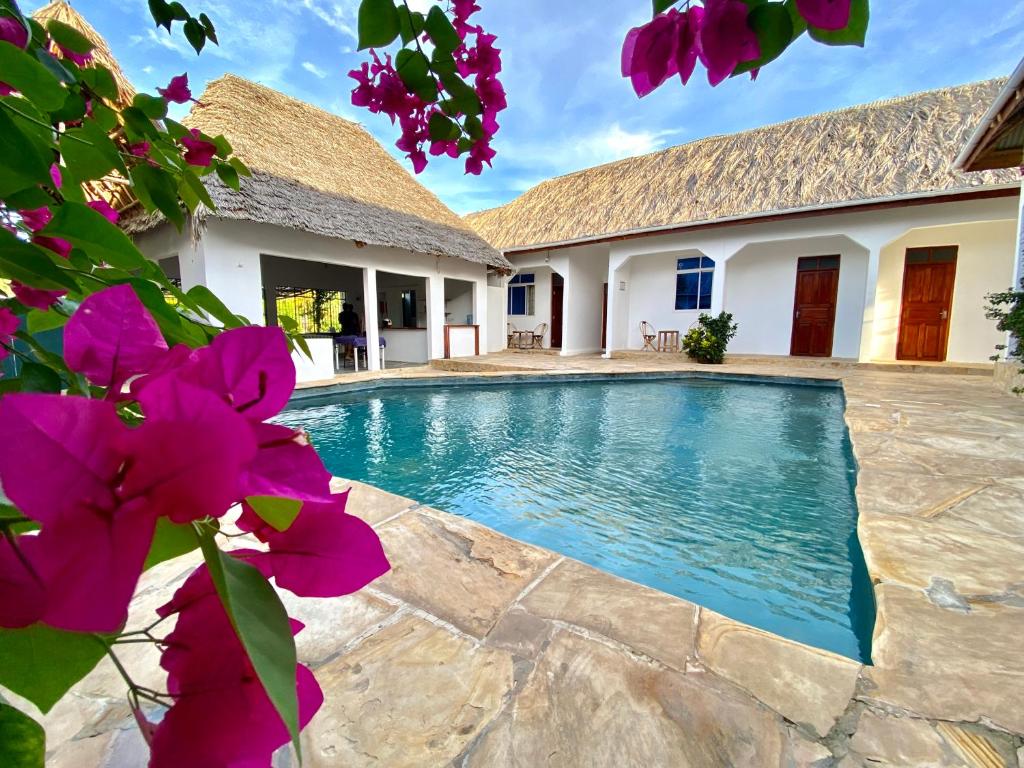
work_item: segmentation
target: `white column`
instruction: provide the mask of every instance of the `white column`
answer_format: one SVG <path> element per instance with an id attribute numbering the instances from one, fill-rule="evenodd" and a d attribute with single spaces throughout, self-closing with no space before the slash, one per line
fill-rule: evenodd
<path id="1" fill-rule="evenodd" d="M 863 319 L 861 329 L 859 352 L 859 362 L 868 362 L 872 359 L 875 328 L 875 312 L 880 260 L 882 241 L 876 241 L 866 245 L 868 250 L 868 260 L 865 284 L 865 295 Z"/>
<path id="2" fill-rule="evenodd" d="M 439 273 L 426 278 L 427 299 L 428 349 L 428 359 L 444 359 L 445 296 L 444 276 Z"/>
<path id="3" fill-rule="evenodd" d="M 366 348 L 368 369 L 372 371 L 380 370 L 379 329 L 377 279 L 377 270 L 372 267 L 364 267 L 363 272 L 363 290 L 365 318 L 364 318 L 367 344 Z"/>
<path id="4" fill-rule="evenodd" d="M 608 304 L 606 328 L 606 339 L 607 347 L 602 357 L 611 358 L 611 351 L 617 348 L 622 349 L 628 347 L 628 335 L 625 331 L 625 326 L 628 322 L 628 281 L 629 277 L 628 258 L 611 253 L 609 260 L 608 281 Z M 625 283 L 625 290 L 620 290 L 620 283 Z"/>

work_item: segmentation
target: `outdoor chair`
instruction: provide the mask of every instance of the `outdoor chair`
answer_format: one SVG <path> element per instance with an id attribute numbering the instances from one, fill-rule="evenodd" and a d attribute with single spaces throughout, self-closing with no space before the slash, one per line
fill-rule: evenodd
<path id="1" fill-rule="evenodd" d="M 507 324 L 507 348 L 511 348 L 513 339 L 516 335 L 518 331 L 514 325 L 510 321 Z"/>
<path id="2" fill-rule="evenodd" d="M 543 340 L 548 327 L 547 323 L 541 323 L 533 330 L 532 337 L 532 343 L 531 348 L 539 348 L 543 346 Z"/>
<path id="3" fill-rule="evenodd" d="M 643 346 L 642 351 L 648 351 L 657 352 L 655 341 L 657 337 L 657 332 L 649 322 L 645 321 L 640 321 L 640 330 L 643 340 Z"/>

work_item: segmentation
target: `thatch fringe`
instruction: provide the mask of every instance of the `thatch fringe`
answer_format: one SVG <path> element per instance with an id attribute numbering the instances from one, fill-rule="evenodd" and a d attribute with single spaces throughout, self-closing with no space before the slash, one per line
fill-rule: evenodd
<path id="1" fill-rule="evenodd" d="M 493 246 L 506 251 L 661 227 L 849 204 L 908 196 L 959 192 L 1018 181 L 1014 172 L 964 173 L 952 167 L 957 153 L 1003 83 L 1001 79 L 928 92 L 807 117 L 731 135 L 716 136 L 638 157 L 630 158 L 545 181 L 504 206 L 472 214 L 466 218 Z"/>

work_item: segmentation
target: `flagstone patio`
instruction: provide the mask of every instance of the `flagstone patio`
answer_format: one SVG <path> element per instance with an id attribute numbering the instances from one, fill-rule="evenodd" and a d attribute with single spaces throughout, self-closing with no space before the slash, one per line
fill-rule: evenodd
<path id="1" fill-rule="evenodd" d="M 375 525 L 394 570 L 357 595 L 333 600 L 286 600 L 290 612 L 308 625 L 297 638 L 300 658 L 315 669 L 327 700 L 302 737 L 305 766 L 818 766 L 1024 766 L 1024 667 L 1024 403 L 996 390 L 988 376 L 883 371 L 754 361 L 715 367 L 713 373 L 842 378 L 847 400 L 846 416 L 858 462 L 859 532 L 879 607 L 870 666 L 773 636 L 666 594 L 620 579 L 476 524 L 362 484 L 336 480 L 338 488 L 353 487 L 349 509 Z M 146 759 L 114 670 L 104 662 L 46 717 L 52 766 L 134 766 Z M 678 361 L 545 358 L 539 375 L 709 370 Z M 139 624 L 182 580 L 195 562 L 185 557 L 148 571 L 132 609 Z M 124 661 L 142 680 L 159 685 L 155 652 L 140 645 Z M 417 370 L 418 377 L 526 376 L 528 367 L 482 373 Z M 275 764 L 296 765 L 284 752 Z M 401 370 L 381 379 L 410 378 Z"/>

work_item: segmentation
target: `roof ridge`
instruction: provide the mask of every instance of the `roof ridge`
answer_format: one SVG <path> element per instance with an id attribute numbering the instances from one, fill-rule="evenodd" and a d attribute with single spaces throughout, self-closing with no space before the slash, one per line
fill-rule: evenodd
<path id="1" fill-rule="evenodd" d="M 293 103 L 304 108 L 311 109 L 321 113 L 326 116 L 335 119 L 369 134 L 366 128 L 359 122 L 351 120 L 310 102 L 298 98 L 282 91 L 231 72 L 226 72 L 218 77 L 207 82 L 205 89 L 207 90 L 215 84 L 225 81 L 233 81 L 265 91 L 274 96 Z"/>

